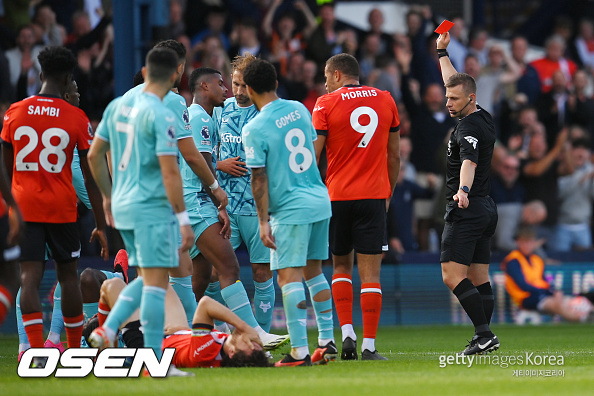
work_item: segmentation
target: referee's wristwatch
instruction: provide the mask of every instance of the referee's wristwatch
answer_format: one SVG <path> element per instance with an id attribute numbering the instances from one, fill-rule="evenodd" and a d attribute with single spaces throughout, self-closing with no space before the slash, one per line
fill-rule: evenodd
<path id="1" fill-rule="evenodd" d="M 470 189 L 466 186 L 462 186 L 458 189 L 461 190 L 465 193 L 468 194 L 469 194 Z"/>

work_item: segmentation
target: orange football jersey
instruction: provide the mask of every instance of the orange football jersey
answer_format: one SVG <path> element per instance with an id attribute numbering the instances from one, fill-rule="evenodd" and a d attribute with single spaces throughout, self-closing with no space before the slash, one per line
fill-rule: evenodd
<path id="1" fill-rule="evenodd" d="M 389 199 L 391 188 L 388 175 L 387 152 L 389 133 L 398 133 L 400 124 L 398 113 L 395 103 L 389 92 L 366 86 L 344 86 L 335 91 L 322 96 L 317 100 L 312 117 L 314 128 L 322 135 L 326 135 L 326 148 L 328 163 L 326 182 L 331 200 L 336 201 L 370 199 Z"/>
<path id="2" fill-rule="evenodd" d="M 74 149 L 78 148 L 80 154 L 85 156 L 93 136 L 89 120 L 82 110 L 57 97 L 36 95 L 13 104 L 6 113 L 1 136 L 3 141 L 12 145 L 14 154 L 12 189 L 14 197 L 22 212 L 24 220 L 30 222 L 57 223 L 66 223 L 75 222 L 77 218 L 77 198 L 72 183 L 72 173 L 71 166 Z"/>

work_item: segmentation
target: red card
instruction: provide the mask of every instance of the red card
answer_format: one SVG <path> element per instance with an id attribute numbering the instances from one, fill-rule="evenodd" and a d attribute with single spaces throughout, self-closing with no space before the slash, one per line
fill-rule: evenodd
<path id="1" fill-rule="evenodd" d="M 449 31 L 454 24 L 453 22 L 446 20 L 444 20 L 435 30 L 436 33 L 441 34 L 442 34 Z"/>

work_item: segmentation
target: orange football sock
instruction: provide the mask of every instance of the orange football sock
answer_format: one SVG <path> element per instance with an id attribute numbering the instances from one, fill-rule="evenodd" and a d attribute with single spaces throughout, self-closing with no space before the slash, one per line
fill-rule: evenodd
<path id="1" fill-rule="evenodd" d="M 66 330 L 68 346 L 70 348 L 79 348 L 80 346 L 83 329 L 84 315 L 81 313 L 80 315 L 73 317 L 68 317 L 64 316 L 64 325 Z"/>
<path id="2" fill-rule="evenodd" d="M 332 281 L 332 294 L 334 301 L 340 326 L 353 323 L 352 317 L 353 303 L 353 291 L 351 275 L 345 274 L 334 274 Z"/>
<path id="3" fill-rule="evenodd" d="M 42 312 L 35 312 L 28 314 L 22 314 L 23 323 L 29 342 L 30 346 L 33 348 L 44 348 L 43 331 L 43 327 Z"/>
<path id="4" fill-rule="evenodd" d="M 375 339 L 376 335 L 381 311 L 382 301 L 381 283 L 363 283 L 361 289 L 361 302 L 363 325 L 363 334 L 364 338 L 371 338 Z"/>

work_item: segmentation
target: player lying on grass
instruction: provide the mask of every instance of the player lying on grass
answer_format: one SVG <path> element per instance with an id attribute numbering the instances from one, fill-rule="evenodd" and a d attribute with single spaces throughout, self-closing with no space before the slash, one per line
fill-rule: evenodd
<path id="1" fill-rule="evenodd" d="M 177 348 L 172 362 L 177 368 L 212 367 L 268 367 L 270 364 L 262 347 L 262 343 L 256 331 L 226 307 L 208 297 L 203 297 L 199 302 L 193 318 L 192 329 L 188 326 L 184 308 L 174 290 L 170 285 L 167 290 L 165 301 L 165 324 L 163 348 Z M 99 322 L 104 320 L 103 312 L 113 307 L 121 291 L 125 287 L 125 283 L 119 278 L 113 278 L 102 283 L 100 301 L 100 314 L 86 325 L 83 334 L 88 335 L 93 327 L 99 326 Z M 124 340 L 128 347 L 143 347 L 137 343 L 142 337 L 140 329 L 138 310 L 122 324 Z M 235 327 L 235 331 L 230 335 L 212 330 L 215 319 L 223 321 Z M 86 341 L 92 343 L 93 334 L 91 334 Z"/>
<path id="2" fill-rule="evenodd" d="M 560 315 L 566 320 L 574 322 L 585 322 L 594 312 L 593 304 L 584 296 L 573 297 L 564 295 L 560 290 L 555 291 L 544 278 L 544 261 L 534 252 L 543 242 L 537 239 L 535 230 L 528 226 L 521 226 L 516 233 L 517 248 L 506 256 L 501 265 L 505 275 L 505 286 L 513 301 L 520 307 L 527 310 L 536 310 L 543 314 Z"/>
<path id="3" fill-rule="evenodd" d="M 98 313 L 99 307 L 100 289 L 104 281 L 111 278 L 118 277 L 128 284 L 128 257 L 125 250 L 121 249 L 117 254 L 114 260 L 114 267 L 113 272 L 109 271 L 87 268 L 80 274 L 80 284 L 83 300 L 83 312 L 85 322 Z M 59 282 L 54 289 L 53 298 L 54 305 L 53 307 L 50 328 L 47 338 L 44 344 L 44 348 L 58 348 L 62 353 L 65 349 L 64 343 L 60 342 L 61 338 L 61 333 L 64 328 L 64 322 L 61 307 L 62 294 Z M 20 309 L 20 304 L 16 304 L 17 327 L 19 336 L 19 353 L 18 358 L 19 362 L 22 355 L 30 346 L 24 326 Z"/>

